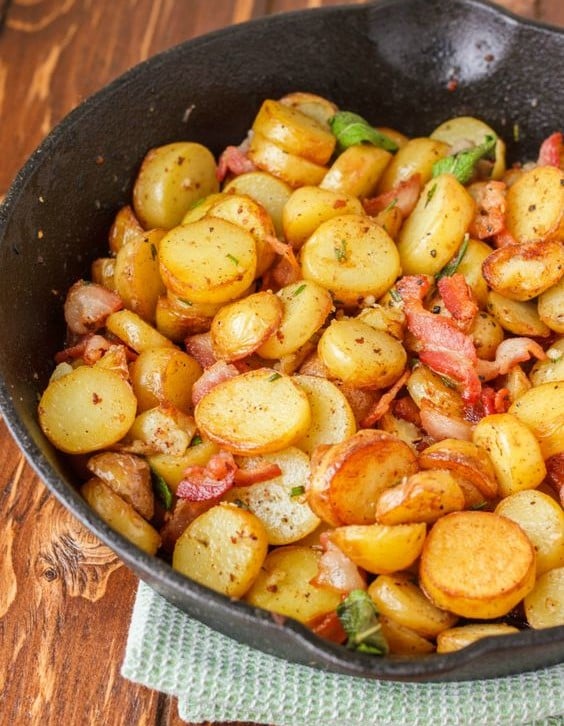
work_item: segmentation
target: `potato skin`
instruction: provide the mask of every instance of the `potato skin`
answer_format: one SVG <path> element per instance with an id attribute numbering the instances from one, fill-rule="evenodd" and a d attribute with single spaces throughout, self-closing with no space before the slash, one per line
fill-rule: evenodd
<path id="1" fill-rule="evenodd" d="M 535 554 L 530 541 L 518 525 L 510 520 L 490 512 L 465 511 L 448 514 L 436 522 L 427 537 L 421 557 L 419 574 L 421 587 L 436 606 L 470 619 L 493 619 L 505 615 L 534 588 L 536 571 Z"/>

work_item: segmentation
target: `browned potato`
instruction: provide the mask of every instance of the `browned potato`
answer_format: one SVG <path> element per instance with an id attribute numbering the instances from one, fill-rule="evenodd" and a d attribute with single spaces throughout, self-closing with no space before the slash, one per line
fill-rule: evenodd
<path id="1" fill-rule="evenodd" d="M 435 645 L 428 639 L 424 638 L 414 631 L 401 625 L 393 620 L 380 613 L 379 620 L 382 628 L 382 632 L 390 648 L 390 653 L 397 655 L 406 655 L 410 656 L 427 654 L 435 651 Z"/>
<path id="2" fill-rule="evenodd" d="M 292 92 L 284 96 L 279 99 L 280 103 L 291 107 L 313 118 L 321 124 L 327 127 L 329 120 L 338 112 L 338 107 L 332 102 L 316 94 L 305 92 Z"/>
<path id="3" fill-rule="evenodd" d="M 533 589 L 535 581 L 535 553 L 531 542 L 518 525 L 506 518 L 493 513 L 478 511 L 452 512 L 436 522 L 428 535 L 422 552 L 419 571 L 421 587 L 437 607 L 471 619 L 492 619 L 505 615 Z"/>
<path id="4" fill-rule="evenodd" d="M 537 629 L 564 625 L 564 567 L 559 567 L 544 573 L 537 581 L 534 588 L 525 598 L 524 604 L 527 621 L 532 628 Z"/>
<path id="5" fill-rule="evenodd" d="M 226 183 L 223 189 L 224 193 L 244 194 L 249 196 L 262 205 L 269 215 L 275 227 L 277 235 L 283 237 L 283 226 L 282 221 L 283 209 L 292 192 L 292 188 L 287 183 L 267 172 L 261 171 L 254 171 L 238 175 Z"/>
<path id="6" fill-rule="evenodd" d="M 173 343 L 138 315 L 130 310 L 124 309 L 111 314 L 106 321 L 106 329 L 125 343 L 136 352 L 140 353 L 150 348 L 165 347 L 173 347 Z"/>
<path id="7" fill-rule="evenodd" d="M 376 518 L 379 523 L 391 525 L 418 522 L 432 523 L 449 512 L 462 510 L 465 506 L 465 499 L 464 492 L 451 472 L 444 470 L 429 470 L 414 473 L 399 484 L 386 490 L 379 496 L 376 508 Z"/>
<path id="8" fill-rule="evenodd" d="M 390 153 L 380 148 L 370 145 L 360 145 L 349 146 L 334 161 L 327 173 L 319 183 L 321 189 L 363 198 L 373 194 L 377 184 L 392 157 Z"/>
<path id="9" fill-rule="evenodd" d="M 143 228 L 129 204 L 121 208 L 117 213 L 115 217 L 109 233 L 109 248 L 112 253 L 116 254 L 122 246 L 132 239 L 143 233 Z"/>
<path id="10" fill-rule="evenodd" d="M 504 623 L 481 623 L 479 624 L 471 624 L 447 629 L 438 634 L 437 639 L 437 653 L 444 653 L 456 651 L 468 646 L 482 638 L 494 636 L 508 635 L 520 632 L 517 628 Z"/>
<path id="11" fill-rule="evenodd" d="M 553 166 L 538 166 L 521 174 L 515 183 L 511 185 L 507 193 L 507 210 L 506 219 L 507 229 L 519 243 L 540 240 L 551 239 L 553 234 L 557 232 L 561 223 L 564 212 L 564 172 Z"/>
<path id="12" fill-rule="evenodd" d="M 298 155 L 289 153 L 260 133 L 255 131 L 252 137 L 248 154 L 249 159 L 260 169 L 267 172 L 280 179 L 293 188 L 308 185 L 318 185 L 327 173 L 327 168 Z"/>
<path id="13" fill-rule="evenodd" d="M 373 524 L 376 520 L 376 506 L 380 494 L 417 470 L 415 455 L 407 444 L 385 432 L 371 429 L 363 429 L 341 443 L 330 446 L 321 453 L 319 460 L 312 461 L 312 475 L 307 492 L 310 505 L 319 517 L 332 524 Z"/>
<path id="14" fill-rule="evenodd" d="M 487 299 L 487 310 L 496 319 L 503 329 L 516 335 L 524 336 L 547 337 L 551 334 L 551 330 L 544 321 L 540 319 L 536 301 L 517 301 L 500 294 L 494 290 L 490 290 Z"/>
<path id="15" fill-rule="evenodd" d="M 376 574 L 385 574 L 408 568 L 414 563 L 421 553 L 426 535 L 426 526 L 422 523 L 399 524 L 393 526 L 377 523 L 365 525 L 349 525 L 338 527 L 329 533 L 330 540 L 358 566 L 369 572 Z"/>
<path id="16" fill-rule="evenodd" d="M 378 185 L 378 192 L 387 192 L 416 173 L 420 175 L 423 185 L 431 178 L 433 165 L 448 153 L 449 145 L 440 140 L 422 137 L 420 138 L 413 138 L 403 145 L 390 162 Z"/>
<path id="17" fill-rule="evenodd" d="M 131 454 L 115 452 L 103 452 L 90 457 L 87 463 L 87 467 L 90 472 L 103 481 L 119 496 L 134 507 L 145 519 L 150 520 L 154 513 L 154 497 L 151 484 L 150 469 L 145 459 Z"/>
<path id="18" fill-rule="evenodd" d="M 554 381 L 537 385 L 527 391 L 510 406 L 509 413 L 513 414 L 532 431 L 540 444 L 542 454 L 545 460 L 554 455 L 564 451 L 564 381 Z"/>
<path id="19" fill-rule="evenodd" d="M 210 330 L 212 344 L 215 356 L 219 359 L 231 361 L 246 357 L 258 349 L 278 328 L 281 322 L 284 308 L 280 298 L 271 292 L 263 291 L 245 297 L 238 301 L 223 306 L 213 319 Z"/>

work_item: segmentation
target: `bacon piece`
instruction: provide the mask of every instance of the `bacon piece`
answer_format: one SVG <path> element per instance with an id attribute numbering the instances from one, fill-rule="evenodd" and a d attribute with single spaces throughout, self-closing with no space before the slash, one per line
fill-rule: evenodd
<path id="1" fill-rule="evenodd" d="M 215 504 L 215 500 L 193 502 L 186 499 L 177 499 L 173 512 L 165 514 L 165 522 L 160 532 L 162 543 L 162 548 L 167 552 L 172 553 L 177 540 L 183 533 L 189 524 L 201 514 L 205 512 Z"/>
<path id="2" fill-rule="evenodd" d="M 98 284 L 79 280 L 71 286 L 67 294 L 64 305 L 64 316 L 68 327 L 71 332 L 78 335 L 83 335 L 94 332 L 103 327 L 107 318 L 110 314 L 123 308 L 123 302 L 117 294 Z"/>
<path id="3" fill-rule="evenodd" d="M 320 542 L 324 551 L 320 559 L 318 573 L 311 581 L 314 586 L 329 587 L 339 592 L 346 594 L 355 589 L 366 589 L 366 582 L 359 569 L 330 539 L 330 532 L 325 532 L 320 535 Z"/>
<path id="4" fill-rule="evenodd" d="M 322 638 L 338 644 L 344 643 L 347 639 L 347 635 L 335 610 L 315 617 L 304 624 L 317 635 Z"/>
<path id="5" fill-rule="evenodd" d="M 247 157 L 246 153 L 248 149 L 248 139 L 238 146 L 228 145 L 219 157 L 216 173 L 216 176 L 219 182 L 223 182 L 229 172 L 235 176 L 245 173 L 255 171 L 256 167 L 252 161 Z"/>
<path id="6" fill-rule="evenodd" d="M 176 494 L 179 498 L 187 499 L 193 502 L 198 502 L 218 499 L 234 485 L 237 466 L 232 454 L 226 451 L 221 451 L 211 457 L 206 466 L 190 466 L 185 470 L 183 478 L 177 487 Z"/>
<path id="7" fill-rule="evenodd" d="M 564 508 L 564 453 L 559 453 L 550 457 L 546 460 L 547 476 L 547 480 L 559 496 L 561 504 Z"/>
<path id="8" fill-rule="evenodd" d="M 518 243 L 511 233 L 504 227 L 501 231 L 493 236 L 493 243 L 495 247 L 499 249 L 508 245 L 517 245 Z"/>
<path id="9" fill-rule="evenodd" d="M 413 210 L 418 200 L 422 186 L 421 175 L 417 172 L 388 191 L 375 197 L 363 200 L 363 207 L 366 213 L 371 216 L 376 216 L 377 214 L 393 204 L 401 211 L 403 217 L 407 217 Z"/>
<path id="10" fill-rule="evenodd" d="M 197 360 L 198 363 L 205 369 L 213 365 L 218 360 L 214 355 L 211 338 L 209 331 L 204 333 L 197 333 L 186 338 L 184 342 L 187 353 Z"/>
<path id="11" fill-rule="evenodd" d="M 55 363 L 66 362 L 82 358 L 86 364 L 91 365 L 101 358 L 106 351 L 110 349 L 111 345 L 107 339 L 100 335 L 88 334 L 83 337 L 75 344 L 66 348 L 55 355 Z"/>
<path id="12" fill-rule="evenodd" d="M 236 486 L 247 486 L 272 479 L 280 475 L 282 472 L 281 468 L 275 463 L 264 462 L 262 465 L 247 469 L 238 467 L 235 472 L 235 477 L 234 482 Z"/>
<path id="13" fill-rule="evenodd" d="M 555 132 L 545 139 L 540 146 L 539 155 L 537 162 L 537 165 L 542 166 L 554 166 L 561 169 L 561 162 L 563 150 L 563 134 L 560 132 Z"/>
<path id="14" fill-rule="evenodd" d="M 410 376 L 411 372 L 407 369 L 387 392 L 382 395 L 361 422 L 361 428 L 368 428 L 374 425 L 383 415 L 389 411 L 390 407 L 400 390 L 406 383 Z"/>
<path id="15" fill-rule="evenodd" d="M 195 381 L 192 388 L 192 401 L 194 406 L 215 386 L 222 382 L 239 375 L 239 369 L 234 365 L 221 360 L 204 370 L 200 378 Z"/>
<path id="16" fill-rule="evenodd" d="M 404 303 L 408 329 L 416 338 L 420 344 L 419 357 L 421 362 L 437 373 L 448 377 L 460 385 L 462 398 L 468 404 L 476 403 L 480 397 L 481 385 L 476 370 L 477 358 L 476 351 L 471 338 L 458 329 L 454 321 L 442 315 L 436 315 L 426 310 L 422 305 L 422 301 L 430 286 L 428 278 L 416 275 L 414 276 L 405 276 L 398 281 L 396 287 Z"/>
<path id="17" fill-rule="evenodd" d="M 502 232 L 505 228 L 506 206 L 506 186 L 504 182 L 491 180 L 486 182 L 477 182 L 469 186 L 468 190 L 476 202 L 476 213 L 468 229 L 471 236 L 480 239 L 485 239 Z"/>
<path id="18" fill-rule="evenodd" d="M 477 368 L 479 376 L 483 380 L 490 380 L 498 376 L 507 374 L 513 367 L 519 363 L 527 361 L 533 356 L 539 360 L 545 360 L 547 356 L 542 347 L 535 341 L 527 337 L 516 337 L 514 338 L 508 338 L 502 341 L 497 348 L 495 360 L 493 361 L 478 360 Z"/>
<path id="19" fill-rule="evenodd" d="M 505 413 L 508 409 L 511 402 L 509 392 L 507 388 L 503 388 L 496 391 L 494 388 L 488 387 L 482 387 L 481 400 L 484 416 L 500 413 Z"/>
<path id="20" fill-rule="evenodd" d="M 473 428 L 472 424 L 468 421 L 454 417 L 444 413 L 434 406 L 429 401 L 423 400 L 420 407 L 421 424 L 424 429 L 435 441 L 439 441 L 448 438 L 471 441 Z"/>
<path id="21" fill-rule="evenodd" d="M 472 292 L 464 277 L 461 273 L 456 273 L 451 276 L 445 276 L 440 279 L 437 284 L 440 295 L 446 307 L 460 328 L 460 329 L 467 333 L 472 326 L 479 309 Z"/>
<path id="22" fill-rule="evenodd" d="M 393 402 L 393 415 L 397 418 L 404 420 L 420 428 L 421 426 L 421 418 L 419 409 L 413 400 L 410 396 L 405 396 L 397 399 Z"/>

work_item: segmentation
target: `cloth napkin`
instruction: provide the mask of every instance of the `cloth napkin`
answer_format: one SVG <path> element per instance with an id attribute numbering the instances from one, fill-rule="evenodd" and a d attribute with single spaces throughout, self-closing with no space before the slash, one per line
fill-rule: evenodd
<path id="1" fill-rule="evenodd" d="M 564 664 L 533 672 L 491 680 L 422 684 L 375 681 L 329 673 L 301 665 L 291 664 L 238 643 L 194 620 L 165 600 L 144 583 L 140 583 L 134 605 L 122 671 L 123 676 L 135 682 L 178 697 L 180 719 L 191 722 L 220 721 L 248 721 L 275 726 L 432 726 L 515 726 L 523 724 L 564 725 Z"/>

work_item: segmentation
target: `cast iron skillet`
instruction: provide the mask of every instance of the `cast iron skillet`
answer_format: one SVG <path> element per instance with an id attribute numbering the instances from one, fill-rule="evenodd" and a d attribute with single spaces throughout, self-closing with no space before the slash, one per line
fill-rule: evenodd
<path id="1" fill-rule="evenodd" d="M 18 175 L 0 211 L 0 328 L 4 341 L 0 355 L 0 404 L 7 423 L 28 460 L 56 497 L 83 523 L 116 552 L 129 567 L 173 603 L 206 624 L 245 643 L 294 662 L 365 677 L 400 680 L 461 680 L 498 676 L 555 664 L 564 660 L 564 627 L 484 640 L 456 654 L 413 658 L 364 656 L 318 640 L 297 623 L 279 624 L 267 613 L 227 599 L 178 575 L 164 562 L 146 555 L 106 526 L 75 491 L 69 469 L 40 432 L 35 406 L 52 368 L 52 360 L 63 339 L 62 299 L 65 291 L 75 279 L 88 274 L 90 261 L 106 252 L 106 232 L 117 209 L 128 200 L 138 164 L 149 147 L 184 138 L 205 143 L 216 153 L 229 143 L 240 142 L 262 100 L 294 90 L 309 90 L 333 99 L 341 108 L 357 111 L 376 123 L 394 126 L 411 135 L 425 135 L 446 118 L 467 113 L 481 117 L 508 140 L 510 159 L 534 158 L 541 139 L 561 127 L 564 103 L 561 70 L 564 66 L 564 32 L 520 20 L 479 0 L 384 0 L 375 4 L 317 9 L 276 16 L 233 27 L 187 42 L 143 63 L 82 104 L 51 133 Z M 515 123 L 519 127 L 518 141 L 512 136 Z M 447 90 L 454 79 L 458 89 Z"/>

